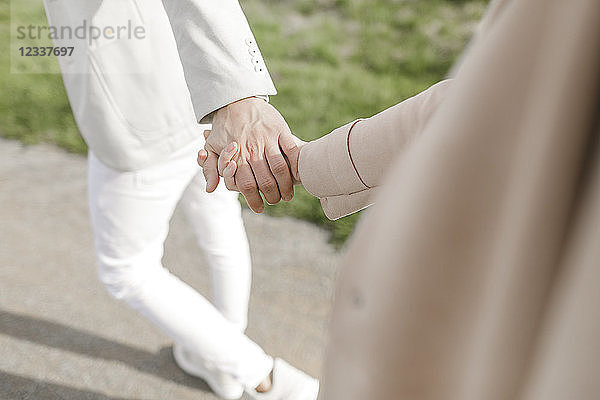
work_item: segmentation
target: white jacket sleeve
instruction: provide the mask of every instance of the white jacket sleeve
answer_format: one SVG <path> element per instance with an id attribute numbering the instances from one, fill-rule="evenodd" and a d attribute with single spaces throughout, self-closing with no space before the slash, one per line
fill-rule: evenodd
<path id="1" fill-rule="evenodd" d="M 234 0 L 162 0 L 174 33 L 197 118 L 202 120 L 215 110 L 234 101 L 250 96 L 277 94 L 248 23 L 238 2 Z"/>

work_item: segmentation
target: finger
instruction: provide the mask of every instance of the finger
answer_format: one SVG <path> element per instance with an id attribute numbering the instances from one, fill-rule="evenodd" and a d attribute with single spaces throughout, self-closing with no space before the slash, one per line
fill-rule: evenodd
<path id="1" fill-rule="evenodd" d="M 267 148 L 265 152 L 269 167 L 277 183 L 281 197 L 285 201 L 290 201 L 293 196 L 293 184 L 290 170 L 286 161 L 280 151 L 279 147 L 272 148 Z"/>
<path id="2" fill-rule="evenodd" d="M 236 191 L 240 192 L 235 182 L 235 180 L 234 176 L 237 170 L 237 165 L 235 161 L 230 161 L 227 165 L 225 169 L 223 171 L 223 176 L 225 184 L 227 189 L 232 191 Z"/>
<path id="3" fill-rule="evenodd" d="M 209 135 L 210 137 L 211 131 L 212 130 L 204 130 L 203 134 L 205 139 L 208 139 Z"/>
<path id="4" fill-rule="evenodd" d="M 280 135 L 279 140 L 279 145 L 284 153 L 288 159 L 290 163 L 290 169 L 293 176 L 296 180 L 299 180 L 298 171 L 298 167 L 299 149 L 296 143 L 292 134 L 288 132 Z"/>
<path id="5" fill-rule="evenodd" d="M 245 163 L 238 166 L 235 176 L 235 181 L 239 190 L 244 196 L 250 208 L 257 213 L 262 213 L 264 210 L 264 203 L 258 191 L 258 188 L 253 174 L 249 164 Z"/>
<path id="6" fill-rule="evenodd" d="M 237 153 L 238 147 L 236 142 L 233 142 L 227 146 L 220 154 L 218 161 L 218 167 L 219 175 L 223 176 L 223 172 L 228 164 L 233 158 Z"/>
<path id="7" fill-rule="evenodd" d="M 208 157 L 208 153 L 206 150 L 202 149 L 198 151 L 197 163 L 198 161 L 199 166 L 204 167 Z"/>
<path id="8" fill-rule="evenodd" d="M 203 173 L 206 180 L 206 191 L 210 193 L 214 191 L 217 187 L 219 182 L 218 165 L 218 155 L 212 152 L 208 152 L 207 160 L 204 164 L 203 169 Z"/>
<path id="9" fill-rule="evenodd" d="M 277 183 L 265 159 L 260 159 L 256 160 L 250 160 L 250 165 L 254 174 L 255 179 L 259 189 L 263 194 L 266 201 L 270 204 L 275 204 L 280 201 L 281 197 Z"/>

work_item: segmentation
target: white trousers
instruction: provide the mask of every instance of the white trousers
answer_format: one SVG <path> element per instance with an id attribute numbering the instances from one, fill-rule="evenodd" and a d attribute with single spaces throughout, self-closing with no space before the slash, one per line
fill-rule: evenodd
<path id="1" fill-rule="evenodd" d="M 105 165 L 90 152 L 88 161 L 89 205 L 95 239 L 99 276 L 112 295 L 123 300 L 159 327 L 175 341 L 201 356 L 209 367 L 229 373 L 247 387 L 256 387 L 268 374 L 272 367 L 272 358 L 242 333 L 246 326 L 251 274 L 250 254 L 236 194 L 220 187 L 212 194 L 206 193 L 204 177 L 196 163 L 196 151 L 203 146 L 203 138 L 172 154 L 166 161 L 141 170 L 130 172 L 117 171 Z M 162 266 L 163 246 L 169 230 L 169 222 L 179 199 L 195 231 L 199 244 L 205 253 L 212 272 L 213 304 Z"/>

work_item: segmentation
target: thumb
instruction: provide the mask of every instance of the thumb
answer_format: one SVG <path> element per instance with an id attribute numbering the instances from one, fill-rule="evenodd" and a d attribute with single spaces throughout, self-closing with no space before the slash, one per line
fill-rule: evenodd
<path id="1" fill-rule="evenodd" d="M 298 162 L 300 150 L 296 142 L 294 135 L 290 133 L 286 133 L 279 136 L 279 145 L 282 151 L 287 158 L 290 164 L 290 169 L 294 178 L 299 181 L 298 170 Z"/>
<path id="2" fill-rule="evenodd" d="M 218 172 L 218 155 L 212 152 L 208 151 L 207 158 L 203 165 L 203 173 L 206 180 L 206 191 L 210 193 L 214 191 L 217 187 L 220 179 Z"/>

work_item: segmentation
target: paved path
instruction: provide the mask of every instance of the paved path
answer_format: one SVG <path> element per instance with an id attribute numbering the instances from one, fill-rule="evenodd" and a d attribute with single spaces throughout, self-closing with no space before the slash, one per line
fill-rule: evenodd
<path id="1" fill-rule="evenodd" d="M 201 380 L 188 376 L 179 370 L 172 361 L 170 340 L 133 311 L 110 297 L 96 278 L 92 241 L 86 204 L 86 163 L 84 158 L 66 153 L 52 146 L 40 145 L 25 147 L 16 142 L 0 139 L 0 399 L 90 399 L 94 400 L 155 399 L 201 400 L 216 399 Z M 270 353 L 285 358 L 313 375 L 320 374 L 324 348 L 326 322 L 330 308 L 335 268 L 340 256 L 327 243 L 327 233 L 307 223 L 293 219 L 258 216 L 246 211 L 244 215 L 254 262 L 254 278 L 248 334 Z M 209 293 L 209 282 L 205 262 L 182 215 L 177 212 L 172 223 L 172 230 L 167 242 L 165 262 L 172 271 L 204 293 Z"/>

